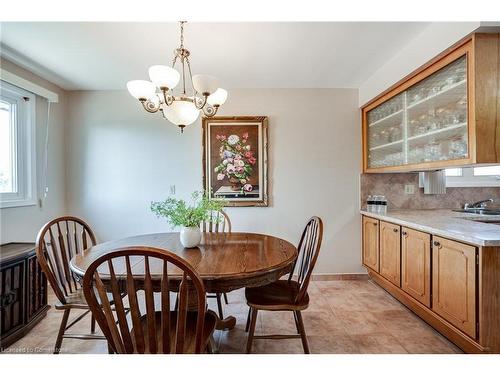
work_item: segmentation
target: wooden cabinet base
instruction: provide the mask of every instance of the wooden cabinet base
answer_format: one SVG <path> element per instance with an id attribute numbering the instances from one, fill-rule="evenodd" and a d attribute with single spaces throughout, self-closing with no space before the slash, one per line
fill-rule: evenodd
<path id="1" fill-rule="evenodd" d="M 369 269 L 368 272 L 373 281 L 374 281 L 411 310 L 430 325 L 467 353 L 489 353 L 493 352 L 491 349 L 483 347 L 468 336 L 452 325 L 428 308 L 415 300 L 415 299 L 399 288 L 378 274 Z"/>
<path id="2" fill-rule="evenodd" d="M 10 345 L 22 337 L 36 325 L 39 321 L 45 317 L 49 307 L 47 303 L 47 281 L 37 261 L 35 254 L 34 243 L 9 243 L 1 245 L 0 252 L 0 349 L 2 351 Z"/>
<path id="3" fill-rule="evenodd" d="M 47 312 L 51 306 L 47 305 L 41 309 L 28 323 L 5 337 L 2 337 L 0 347 L 0 351 L 6 351 L 8 347 L 23 337 L 36 325 L 46 316 Z"/>

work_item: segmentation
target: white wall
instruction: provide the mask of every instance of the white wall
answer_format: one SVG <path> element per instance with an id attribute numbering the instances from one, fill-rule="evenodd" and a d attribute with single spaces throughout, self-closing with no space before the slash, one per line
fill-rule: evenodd
<path id="1" fill-rule="evenodd" d="M 359 106 L 363 105 L 373 98 L 428 61 L 473 31 L 480 27 L 480 22 L 442 22 L 438 23 L 432 23 L 422 32 L 412 40 L 407 43 L 394 57 L 390 59 L 359 87 Z"/>
<path id="2" fill-rule="evenodd" d="M 311 215 L 321 215 L 325 224 L 324 246 L 316 269 L 316 273 L 352 273 L 365 272 L 361 265 L 360 238 L 360 217 L 358 212 L 359 174 L 361 147 L 357 90 L 346 89 L 272 90 L 233 90 L 220 115 L 269 115 L 270 148 L 269 153 L 270 208 L 228 208 L 235 231 L 251 231 L 276 235 L 297 243 L 304 224 Z M 90 222 L 101 241 L 132 235 L 169 230 L 165 220 L 157 219 L 149 210 L 149 201 L 167 198 L 170 185 L 176 185 L 177 195 L 183 197 L 192 191 L 201 188 L 201 128 L 199 122 L 187 128 L 182 136 L 177 128 L 155 115 L 145 113 L 137 102 L 125 91 L 101 91 L 97 92 L 70 92 L 69 97 L 69 126 L 67 134 L 67 156 L 68 208 L 71 213 L 82 216 Z"/>
<path id="3" fill-rule="evenodd" d="M 59 94 L 59 103 L 52 103 L 50 117 L 50 133 L 48 161 L 49 166 L 47 179 L 49 188 L 49 193 L 42 206 L 31 206 L 7 208 L 0 209 L 0 243 L 15 242 L 34 242 L 39 229 L 50 219 L 65 214 L 65 201 L 64 136 L 64 129 L 66 117 L 66 98 L 65 93 L 62 89 L 6 60 L 0 60 L 2 68 Z M 47 120 L 47 101 L 43 98 L 37 97 L 36 104 L 36 139 L 38 191 L 40 195 L 42 188 L 39 177 L 44 164 L 44 152 L 45 132 Z"/>

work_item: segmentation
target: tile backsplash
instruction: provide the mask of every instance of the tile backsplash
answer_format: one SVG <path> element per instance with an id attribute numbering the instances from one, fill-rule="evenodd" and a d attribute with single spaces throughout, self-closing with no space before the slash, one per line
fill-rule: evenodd
<path id="1" fill-rule="evenodd" d="M 394 173 L 392 174 L 361 174 L 360 179 L 361 194 L 360 196 L 362 208 L 366 207 L 366 200 L 369 195 L 385 195 L 388 200 L 388 205 L 389 209 L 420 209 L 461 208 L 465 202 L 473 202 L 489 198 L 496 199 L 492 206 L 500 207 L 500 187 L 447 187 L 446 194 L 432 195 L 427 195 L 423 193 L 423 188 L 418 187 L 419 180 L 418 173 Z M 415 194 L 405 194 L 405 185 L 410 184 L 415 185 Z"/>

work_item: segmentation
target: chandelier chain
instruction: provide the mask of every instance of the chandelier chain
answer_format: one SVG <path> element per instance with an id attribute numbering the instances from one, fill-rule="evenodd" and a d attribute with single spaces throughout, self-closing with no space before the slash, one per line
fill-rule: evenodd
<path id="1" fill-rule="evenodd" d="M 184 47 L 184 23 L 186 23 L 186 21 L 180 21 L 180 48 L 183 49 Z"/>

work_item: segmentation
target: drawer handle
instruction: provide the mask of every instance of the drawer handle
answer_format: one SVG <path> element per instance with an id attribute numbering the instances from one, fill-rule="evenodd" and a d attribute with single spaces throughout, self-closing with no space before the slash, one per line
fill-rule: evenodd
<path id="1" fill-rule="evenodd" d="M 398 231 L 398 229 L 397 228 L 393 228 L 393 232 L 397 233 Z"/>
<path id="2" fill-rule="evenodd" d="M 435 241 L 433 241 L 433 245 L 439 248 L 441 248 L 442 247 L 440 243 L 441 242 Z"/>

